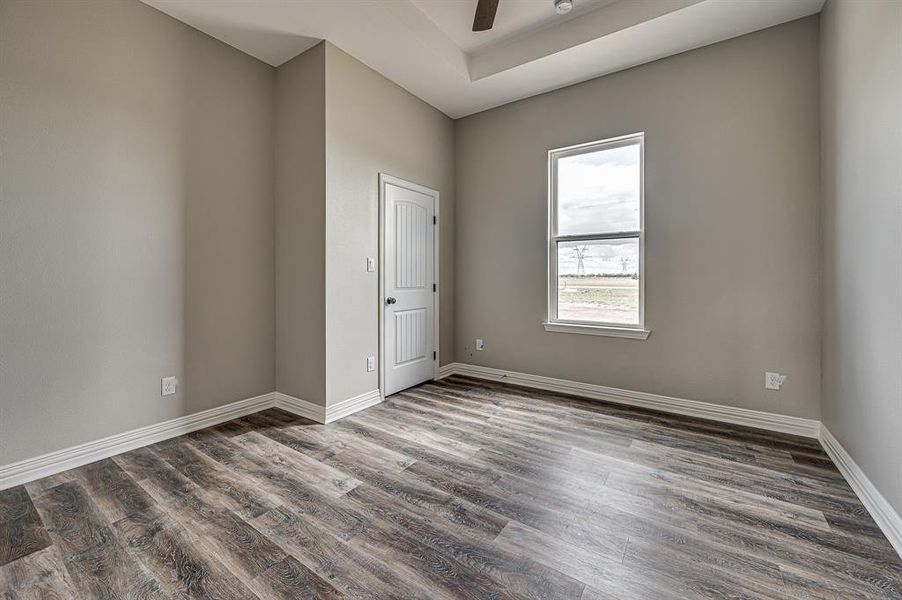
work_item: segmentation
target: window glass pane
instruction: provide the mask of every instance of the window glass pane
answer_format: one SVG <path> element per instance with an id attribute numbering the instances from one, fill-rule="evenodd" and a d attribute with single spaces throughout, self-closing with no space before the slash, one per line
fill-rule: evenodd
<path id="1" fill-rule="evenodd" d="M 640 147 L 638 142 L 626 146 L 589 152 L 557 159 L 557 201 L 558 235 L 639 231 L 640 185 Z"/>
<path id="2" fill-rule="evenodd" d="M 634 325 L 639 325 L 639 242 L 637 238 L 558 243 L 558 319 L 562 320 Z"/>

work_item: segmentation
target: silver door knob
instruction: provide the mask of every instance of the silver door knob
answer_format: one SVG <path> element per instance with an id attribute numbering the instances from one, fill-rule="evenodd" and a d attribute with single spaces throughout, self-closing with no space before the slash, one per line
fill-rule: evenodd
<path id="1" fill-rule="evenodd" d="M 387 299 L 386 297 L 386 304 L 394 304 L 397 302 L 396 298 L 392 297 L 388 297 Z"/>

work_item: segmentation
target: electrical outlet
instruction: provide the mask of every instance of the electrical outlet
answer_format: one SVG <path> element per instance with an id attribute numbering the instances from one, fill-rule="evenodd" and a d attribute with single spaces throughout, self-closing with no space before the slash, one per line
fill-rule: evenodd
<path id="1" fill-rule="evenodd" d="M 376 262 L 375 258 L 369 257 L 367 259 L 367 272 L 375 272 L 376 268 Z"/>
<path id="2" fill-rule="evenodd" d="M 782 386 L 786 379 L 786 376 L 778 373 L 766 372 L 765 375 L 765 389 L 772 390 L 780 390 Z"/>
<path id="3" fill-rule="evenodd" d="M 162 378 L 161 383 L 161 396 L 167 396 L 176 394 L 178 385 L 178 379 L 174 375 L 169 377 Z"/>
<path id="4" fill-rule="evenodd" d="M 375 357 L 370 355 L 367 359 L 366 366 L 367 372 L 371 372 L 375 370 Z"/>
<path id="5" fill-rule="evenodd" d="M 483 351 L 485 348 L 485 344 L 483 339 L 476 339 L 475 345 L 475 349 L 478 351 Z"/>

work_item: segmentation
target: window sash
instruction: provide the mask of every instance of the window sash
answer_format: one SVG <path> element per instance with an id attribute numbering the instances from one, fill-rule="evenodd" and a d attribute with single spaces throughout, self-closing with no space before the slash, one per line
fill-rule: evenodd
<path id="1" fill-rule="evenodd" d="M 642 232 L 632 232 L 622 234 L 610 235 L 606 234 L 593 236 L 588 235 L 570 236 L 561 236 L 551 239 L 550 248 L 548 291 L 549 295 L 549 307 L 548 322 L 555 323 L 631 329 L 644 329 L 644 236 Z M 638 239 L 639 265 L 638 264 L 639 279 L 638 322 L 634 323 L 576 320 L 558 318 L 558 294 L 559 290 L 558 265 L 559 246 L 562 242 L 575 241 L 591 241 L 628 240 L 631 239 Z"/>
<path id="2" fill-rule="evenodd" d="M 618 239 L 637 238 L 641 236 L 642 231 L 622 231 L 624 232 L 604 233 L 591 233 L 585 234 L 563 235 L 554 236 L 553 240 L 558 242 L 579 241 L 608 240 Z"/>
<path id="3" fill-rule="evenodd" d="M 644 133 L 637 133 L 610 139 L 549 151 L 548 201 L 548 262 L 547 266 L 548 304 L 547 320 L 551 323 L 582 325 L 623 329 L 645 329 L 644 302 L 645 274 L 644 255 Z M 557 218 L 558 214 L 557 183 L 558 159 L 570 156 L 632 145 L 638 143 L 640 151 L 639 231 L 558 235 Z M 621 239 L 638 239 L 639 267 L 638 323 L 630 324 L 611 322 L 558 319 L 558 247 L 561 242 L 618 240 Z"/>

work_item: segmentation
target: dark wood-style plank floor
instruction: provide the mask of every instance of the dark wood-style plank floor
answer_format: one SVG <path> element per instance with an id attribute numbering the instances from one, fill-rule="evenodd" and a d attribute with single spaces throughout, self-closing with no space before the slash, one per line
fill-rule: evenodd
<path id="1" fill-rule="evenodd" d="M 902 562 L 815 441 L 455 377 L 408 390 L 379 405 L 328 426 L 273 409 L 0 492 L 0 590 L 5 598 L 583 598 L 902 598 Z"/>

